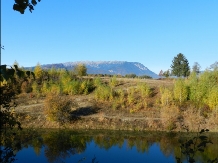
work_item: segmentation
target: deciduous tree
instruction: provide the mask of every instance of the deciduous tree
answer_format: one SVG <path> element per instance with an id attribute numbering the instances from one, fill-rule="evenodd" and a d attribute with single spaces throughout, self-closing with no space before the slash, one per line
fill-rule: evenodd
<path id="1" fill-rule="evenodd" d="M 79 76 L 83 76 L 87 75 L 87 69 L 85 65 L 83 64 L 79 64 L 75 66 L 74 70 L 75 74 Z"/>
<path id="2" fill-rule="evenodd" d="M 163 72 L 163 76 L 167 78 L 170 76 L 170 70 L 166 70 L 168 71 Z"/>
<path id="3" fill-rule="evenodd" d="M 39 81 L 41 81 L 42 80 L 43 72 L 43 71 L 40 64 L 38 63 L 35 68 L 34 70 L 35 78 Z"/>
<path id="4" fill-rule="evenodd" d="M 159 76 L 162 77 L 164 72 L 163 71 L 162 69 L 159 73 Z"/>
<path id="5" fill-rule="evenodd" d="M 192 68 L 192 71 L 197 73 L 198 75 L 200 72 L 201 67 L 200 64 L 198 62 L 195 62 Z"/>
<path id="6" fill-rule="evenodd" d="M 34 6 L 36 6 L 37 2 L 36 0 L 30 0 L 32 1 L 28 0 L 14 0 L 15 2 L 13 6 L 13 9 L 16 11 L 21 12 L 19 13 L 24 14 L 25 10 L 28 9 L 29 9 L 29 10 L 32 14 L 32 10 L 34 10 Z M 39 3 L 41 0 L 38 0 Z"/>
<path id="7" fill-rule="evenodd" d="M 179 101 L 180 105 L 184 104 L 182 103 L 185 102 L 187 100 L 188 94 L 188 90 L 185 84 L 185 83 L 184 79 L 177 79 L 174 84 L 174 96 L 175 100 Z"/>

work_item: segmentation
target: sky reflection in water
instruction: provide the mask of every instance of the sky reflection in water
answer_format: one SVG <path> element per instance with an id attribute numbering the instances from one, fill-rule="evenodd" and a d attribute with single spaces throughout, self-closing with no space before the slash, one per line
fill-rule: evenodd
<path id="1" fill-rule="evenodd" d="M 172 154 L 168 157 L 164 156 L 164 154 L 162 153 L 158 144 L 154 144 L 150 147 L 148 152 L 146 152 L 142 153 L 137 151 L 136 146 L 131 149 L 127 146 L 127 142 L 126 141 L 120 149 L 118 146 L 114 146 L 107 150 L 102 148 L 100 148 L 96 145 L 94 141 L 92 141 L 92 142 L 88 144 L 86 150 L 82 153 L 74 155 L 72 155 L 64 160 L 60 159 L 55 161 L 56 162 L 61 162 L 70 163 L 79 162 L 80 159 L 82 163 L 91 163 L 92 160 L 95 156 L 97 161 L 100 163 L 113 163 L 117 162 L 122 163 L 150 163 L 157 162 L 168 163 L 175 162 L 174 156 Z M 48 161 L 45 155 L 44 154 L 44 147 L 43 149 L 38 156 L 37 156 L 32 147 L 28 147 L 30 148 L 25 148 L 18 152 L 16 158 L 18 159 L 15 163 L 47 163 Z"/>

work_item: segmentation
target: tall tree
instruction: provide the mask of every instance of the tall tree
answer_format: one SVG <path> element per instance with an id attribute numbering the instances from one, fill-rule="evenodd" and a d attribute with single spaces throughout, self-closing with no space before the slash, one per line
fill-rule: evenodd
<path id="1" fill-rule="evenodd" d="M 198 62 L 195 62 L 192 68 L 192 71 L 197 73 L 198 75 L 200 72 L 201 67 L 200 64 Z"/>
<path id="2" fill-rule="evenodd" d="M 181 53 L 180 53 L 175 57 L 174 58 L 172 62 L 171 69 L 172 67 L 172 74 L 178 77 L 183 77 L 181 76 L 185 77 L 189 76 L 190 72 L 189 62 L 188 61 L 185 56 Z"/>

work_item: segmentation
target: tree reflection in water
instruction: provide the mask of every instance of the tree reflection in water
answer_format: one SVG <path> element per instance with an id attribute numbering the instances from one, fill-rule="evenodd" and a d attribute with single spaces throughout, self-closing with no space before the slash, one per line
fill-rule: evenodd
<path id="1" fill-rule="evenodd" d="M 61 131 L 46 133 L 48 134 L 43 135 L 43 137 L 45 148 L 45 154 L 49 162 L 54 162 L 59 159 L 65 159 L 70 156 L 85 151 L 86 147 L 86 144 L 91 141 L 91 137 L 84 136 L 82 137 L 77 136 L 79 135 L 75 135 L 71 132 L 66 130 L 65 131 Z"/>
<path id="2" fill-rule="evenodd" d="M 115 146 L 121 149 L 125 145 L 130 149 L 135 148 L 140 153 L 149 153 L 149 151 L 154 144 L 158 146 L 161 151 L 166 157 L 171 156 L 175 157 L 174 161 L 176 162 L 176 157 L 180 157 L 181 153 L 179 139 L 189 139 L 195 135 L 193 134 L 187 135 L 187 133 L 183 133 L 177 134 L 178 133 L 143 132 L 135 132 L 113 131 L 83 131 L 61 130 L 51 130 L 53 131 L 45 130 L 26 130 L 21 132 L 16 136 L 20 138 L 19 139 L 21 146 L 19 150 L 25 147 L 33 147 L 36 155 L 40 155 L 40 151 L 44 151 L 47 161 L 51 163 L 56 162 L 65 162 L 66 159 L 74 155 L 85 152 L 86 149 L 90 143 L 94 143 L 99 148 L 107 151 L 111 149 Z M 212 160 L 218 157 L 218 134 L 210 134 L 208 135 L 213 143 L 213 144 L 206 147 L 203 153 L 197 152 L 195 156 L 196 161 L 203 162 L 207 162 L 207 160 Z M 92 160 L 87 160 L 84 158 L 76 160 L 76 163 L 82 163 L 86 161 L 94 163 L 97 163 L 100 156 L 96 155 Z M 181 162 L 185 162 L 186 158 L 181 156 Z"/>

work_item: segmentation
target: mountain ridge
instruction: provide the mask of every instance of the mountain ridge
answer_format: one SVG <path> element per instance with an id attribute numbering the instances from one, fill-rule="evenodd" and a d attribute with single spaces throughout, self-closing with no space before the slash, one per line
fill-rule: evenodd
<path id="1" fill-rule="evenodd" d="M 41 65 L 42 68 L 46 69 L 54 67 L 55 68 L 64 68 L 68 70 L 69 70 L 73 69 L 76 65 L 80 64 L 84 64 L 87 68 L 87 73 L 90 74 L 104 74 L 117 75 L 121 75 L 125 76 L 127 74 L 136 74 L 137 76 L 141 76 L 145 75 L 149 76 L 153 78 L 159 78 L 159 76 L 152 71 L 150 70 L 142 64 L 138 62 L 117 61 L 76 61 L 74 62 L 67 62 L 63 63 L 47 64 Z"/>

